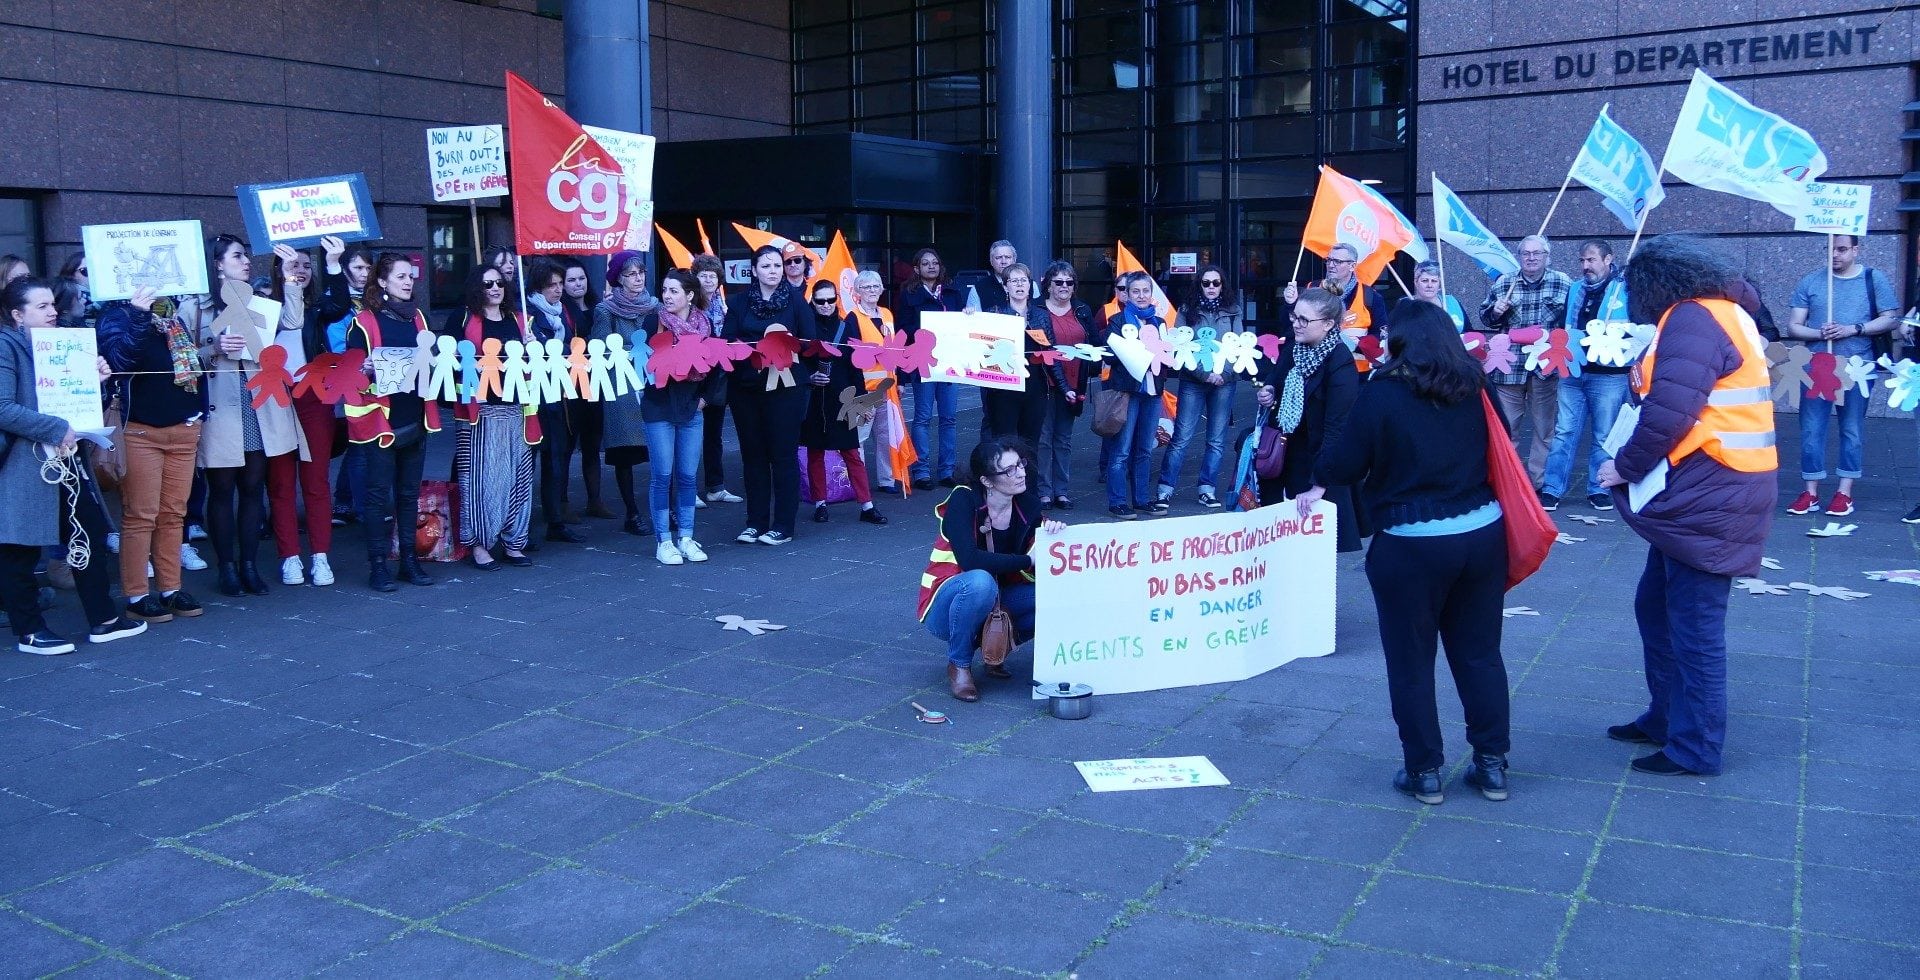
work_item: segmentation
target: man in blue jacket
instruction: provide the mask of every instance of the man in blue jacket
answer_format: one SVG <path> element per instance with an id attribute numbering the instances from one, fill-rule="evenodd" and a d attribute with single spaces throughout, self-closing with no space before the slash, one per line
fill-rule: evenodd
<path id="1" fill-rule="evenodd" d="M 1623 357 L 1610 364 L 1611 358 L 1587 361 L 1580 374 L 1560 379 L 1557 389 L 1557 412 L 1552 441 L 1540 489 L 1543 506 L 1554 510 L 1568 489 L 1574 455 L 1590 420 L 1592 434 L 1585 483 L 1587 502 L 1597 510 L 1613 510 L 1612 500 L 1599 481 L 1599 468 L 1608 457 L 1601 445 L 1626 399 L 1630 360 Z M 1594 320 L 1624 324 L 1630 322 L 1624 279 L 1616 271 L 1613 250 L 1605 241 L 1589 240 L 1580 244 L 1581 279 L 1574 282 L 1568 296 L 1564 327 L 1585 331 Z"/>

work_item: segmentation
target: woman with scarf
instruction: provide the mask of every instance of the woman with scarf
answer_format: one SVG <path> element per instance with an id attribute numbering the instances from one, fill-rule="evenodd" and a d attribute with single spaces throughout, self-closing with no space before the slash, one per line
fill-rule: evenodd
<path id="1" fill-rule="evenodd" d="M 1110 352 L 1107 358 L 1109 373 L 1104 387 L 1128 394 L 1128 408 L 1125 422 L 1119 432 L 1106 438 L 1106 479 L 1110 514 L 1120 520 L 1134 520 L 1141 511 L 1151 514 L 1164 514 L 1170 508 L 1155 497 L 1151 481 L 1151 451 L 1155 445 L 1161 402 L 1158 384 L 1151 374 L 1137 379 L 1118 356 Z M 1121 276 L 1126 298 L 1119 311 L 1110 318 L 1098 343 L 1109 346 L 1112 338 L 1122 337 L 1130 327 L 1136 332 L 1150 325 L 1161 330 L 1167 326 L 1155 309 L 1153 279 L 1142 271 Z"/>
<path id="2" fill-rule="evenodd" d="M 336 427 L 335 408 L 311 392 L 292 396 L 293 409 L 302 434 L 305 451 L 270 458 L 267 477 L 272 531 L 281 561 L 282 584 L 303 585 L 310 579 L 301 557 L 299 502 L 305 505 L 305 527 L 311 552 L 311 582 L 317 586 L 331 586 L 335 580 L 329 557 L 332 530 L 330 464 Z M 318 290 L 310 255 L 283 244 L 274 247 L 273 286 L 268 297 L 283 304 L 274 343 L 285 352 L 286 371 L 296 374 L 326 349 L 325 331 L 317 315 Z"/>
<path id="3" fill-rule="evenodd" d="M 1286 438 L 1285 462 L 1279 477 L 1259 481 L 1259 496 L 1263 505 L 1302 495 L 1314 487 L 1314 465 L 1323 448 L 1338 441 L 1361 385 L 1358 373 L 1338 326 L 1342 311 L 1340 297 L 1323 289 L 1312 286 L 1300 292 L 1291 312 L 1292 340 L 1282 346 L 1277 361 L 1263 361 L 1258 398 L 1265 425 L 1275 426 Z M 1324 495 L 1338 507 L 1337 551 L 1359 551 L 1362 525 L 1349 487 L 1340 485 L 1325 488 Z"/>
<path id="4" fill-rule="evenodd" d="M 421 398 L 416 392 L 404 390 L 385 395 L 374 395 L 370 384 L 345 402 L 349 442 L 362 447 L 365 467 L 362 519 L 369 561 L 369 586 L 376 591 L 391 592 L 397 588 L 388 567 L 389 535 L 384 529 L 390 516 L 398 533 L 398 579 L 425 587 L 434 583 L 421 566 L 415 548 L 419 491 L 427 433 L 440 430 L 438 406 Z M 402 253 L 381 252 L 372 266 L 361 312 L 354 316 L 345 344 L 349 351 L 416 345 L 418 334 L 429 327 L 414 298 L 417 270 Z M 370 379 L 374 368 L 368 363 L 363 369 Z"/>
<path id="5" fill-rule="evenodd" d="M 583 397 L 540 405 L 538 416 L 543 437 L 539 446 L 539 489 L 542 510 L 547 524 L 546 541 L 581 543 L 586 540 L 582 534 L 567 525 L 563 500 L 565 486 L 569 481 L 571 450 L 569 444 L 571 406 L 576 403 L 600 405 Z M 571 341 L 577 335 L 565 295 L 565 269 L 551 259 L 540 258 L 529 262 L 526 274 L 528 310 L 525 318 L 534 342 L 544 345 L 548 340 L 558 339 L 564 349 L 570 350 Z"/>
<path id="6" fill-rule="evenodd" d="M 1199 431 L 1202 417 L 1206 417 L 1205 446 L 1197 478 L 1197 502 L 1210 509 L 1223 506 L 1217 492 L 1219 473 L 1224 457 L 1227 431 L 1236 388 L 1236 373 L 1230 370 L 1213 371 L 1210 364 L 1179 373 L 1173 438 L 1162 460 L 1157 489 L 1158 502 L 1171 503 L 1190 444 Z M 1242 330 L 1240 310 L 1225 282 L 1225 273 L 1216 265 L 1204 265 L 1198 272 L 1199 296 L 1180 310 L 1180 324 L 1193 329 L 1197 338 L 1204 330 L 1209 341 Z"/>
<path id="7" fill-rule="evenodd" d="M 860 521 L 880 525 L 887 522 L 873 506 L 872 486 L 861 451 L 861 425 L 841 418 L 843 391 L 857 395 L 866 391 L 861 371 L 852 364 L 852 350 L 845 344 L 862 338 L 854 316 L 838 317 L 837 285 L 823 278 L 813 283 L 810 293 L 811 314 L 818 337 L 837 348 L 842 356 L 823 358 L 808 379 L 807 413 L 800 430 L 800 444 L 806 448 L 808 485 L 815 504 L 813 521 L 824 524 L 828 521 L 826 452 L 833 451 L 841 454 L 856 501 L 861 504 Z"/>
<path id="8" fill-rule="evenodd" d="M 270 459 L 294 453 L 309 456 L 296 415 L 290 405 L 269 401 L 256 409 L 245 383 L 259 368 L 261 348 L 251 315 L 237 329 L 221 319 L 227 308 L 224 286 L 230 282 L 245 285 L 250 295 L 251 261 L 244 243 L 232 235 L 218 235 L 209 242 L 210 295 L 188 299 L 181 306 L 181 318 L 195 337 L 208 370 L 205 380 L 209 406 L 200 445 L 200 463 L 207 481 L 206 524 L 217 556 L 219 592 L 229 597 L 267 595 L 269 588 L 256 565 Z"/>
<path id="9" fill-rule="evenodd" d="M 729 377 L 727 401 L 733 414 L 745 476 L 746 525 L 735 541 L 776 546 L 791 542 L 798 505 L 798 439 L 807 401 L 807 379 L 814 371 L 813 358 L 802 351 L 786 369 L 787 378 L 770 369 L 761 354 L 735 366 Z M 757 345 L 770 333 L 787 332 L 802 345 L 817 338 L 812 322 L 797 317 L 790 286 L 785 282 L 781 250 L 765 245 L 754 253 L 752 267 L 753 283 L 732 298 L 720 334 L 725 340 Z"/>
<path id="10" fill-rule="evenodd" d="M 1046 413 L 1050 392 L 1064 388 L 1065 380 L 1059 365 L 1051 362 L 1043 364 L 1032 357 L 1038 351 L 1051 348 L 1055 342 L 1050 319 L 1040 305 L 1032 302 L 1033 289 L 1032 272 L 1026 265 L 1017 262 L 1006 269 L 1004 283 L 1007 300 L 987 312 L 1016 316 L 1023 320 L 1021 352 L 1027 371 L 1023 391 L 981 390 L 981 399 L 988 435 L 1017 435 L 1030 446 L 1038 444 Z"/>
<path id="11" fill-rule="evenodd" d="M 462 543 L 471 549 L 470 562 L 478 569 L 492 571 L 505 564 L 524 568 L 534 563 L 524 552 L 528 543 L 535 478 L 534 447 L 540 442 L 539 417 L 520 403 L 506 400 L 500 392 L 490 391 L 481 399 L 458 405 L 454 470 L 461 494 L 460 529 Z M 525 316 L 511 311 L 505 304 L 506 278 L 495 268 L 482 265 L 469 272 L 464 305 L 449 316 L 439 333 L 457 342 L 468 342 L 478 354 L 486 341 L 533 343 L 537 340 Z M 559 271 L 553 268 L 550 287 L 556 297 L 559 289 Z M 497 546 L 503 553 L 497 561 L 491 551 Z"/>
<path id="12" fill-rule="evenodd" d="M 649 504 L 657 539 L 656 560 L 665 565 L 707 561 L 707 555 L 693 537 L 705 402 L 725 383 L 720 370 L 695 371 L 682 379 L 668 381 L 664 387 L 648 384 L 639 397 L 650 457 Z M 640 331 L 628 339 L 635 346 L 650 343 L 655 336 L 665 332 L 673 346 L 702 343 L 714 332 L 704 310 L 698 282 L 690 271 L 675 269 L 662 278 L 659 309 L 643 319 Z"/>
<path id="13" fill-rule="evenodd" d="M 564 402 L 566 433 L 559 469 L 563 474 L 570 468 L 573 455 L 578 451 L 587 502 L 583 514 L 588 518 L 613 519 L 614 513 L 604 505 L 601 459 L 601 443 L 604 421 L 603 404 L 598 400 L 572 399 Z M 578 259 L 567 258 L 561 261 L 564 272 L 564 294 L 562 304 L 570 330 L 568 345 L 573 337 L 588 338 L 592 330 L 594 314 L 600 299 L 592 289 L 588 270 Z M 559 481 L 560 503 L 571 519 L 569 482 L 564 478 Z M 547 432 L 547 438 L 552 439 L 559 433 Z"/>
<path id="14" fill-rule="evenodd" d="M 1035 481 L 1042 506 L 1070 510 L 1072 502 L 1065 492 L 1070 485 L 1070 461 L 1073 426 L 1084 409 L 1092 376 L 1091 365 L 1077 360 L 1061 361 L 1062 386 L 1051 390 L 1037 450 Z M 1047 267 L 1043 275 L 1046 299 L 1044 304 L 1054 342 L 1059 346 L 1085 344 L 1100 332 L 1092 308 L 1074 296 L 1078 278 L 1071 263 L 1056 260 Z"/>
<path id="15" fill-rule="evenodd" d="M 604 403 L 602 444 L 606 463 L 614 468 L 618 488 L 625 510 L 624 532 L 638 536 L 655 534 L 655 528 L 643 517 L 636 498 L 633 467 L 647 460 L 645 421 L 639 399 L 630 397 Z M 646 291 L 647 274 L 644 254 L 631 249 L 616 253 L 609 261 L 606 273 L 607 293 L 595 311 L 591 337 L 602 341 L 618 332 L 631 350 L 635 348 L 634 335 L 642 332 L 642 321 L 659 311 L 659 302 Z"/>
<path id="16" fill-rule="evenodd" d="M 702 508 L 713 503 L 741 503 L 743 499 L 726 488 L 724 478 L 724 460 L 723 443 L 726 408 L 723 384 L 717 397 L 710 400 L 703 412 L 703 478 L 700 482 L 702 492 L 695 505 Z M 710 323 L 716 326 L 724 322 L 728 308 L 727 299 L 722 283 L 723 265 L 715 255 L 702 253 L 693 257 L 692 266 L 706 304 L 704 308 Z"/>

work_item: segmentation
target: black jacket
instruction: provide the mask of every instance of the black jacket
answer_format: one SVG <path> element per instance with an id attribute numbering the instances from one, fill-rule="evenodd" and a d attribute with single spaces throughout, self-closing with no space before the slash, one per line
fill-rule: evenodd
<path id="1" fill-rule="evenodd" d="M 1341 443 L 1348 417 L 1362 386 L 1353 359 L 1343 346 L 1336 348 L 1305 381 L 1301 421 L 1288 440 L 1285 462 L 1279 479 L 1260 481 L 1260 499 L 1266 505 L 1305 492 L 1318 482 L 1326 488 L 1326 498 L 1338 508 L 1338 551 L 1357 551 L 1370 523 L 1362 520 L 1349 481 L 1328 483 L 1316 480 L 1315 463 L 1327 447 Z M 1294 344 L 1282 345 L 1278 361 L 1261 361 L 1260 381 L 1274 388 L 1275 406 L 1263 410 L 1265 423 L 1274 425 L 1286 376 L 1294 364 Z"/>
<path id="2" fill-rule="evenodd" d="M 941 289 L 937 298 L 918 280 L 904 288 L 894 308 L 896 316 L 896 328 L 905 332 L 909 341 L 915 337 L 920 327 L 921 313 L 931 311 L 959 312 L 965 307 L 965 290 L 948 285 Z"/>

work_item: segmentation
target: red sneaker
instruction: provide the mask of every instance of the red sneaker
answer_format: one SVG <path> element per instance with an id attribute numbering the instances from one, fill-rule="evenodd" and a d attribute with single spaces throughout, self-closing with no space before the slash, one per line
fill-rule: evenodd
<path id="1" fill-rule="evenodd" d="M 1811 513 L 1819 507 L 1819 500 L 1813 492 L 1808 491 L 1802 493 L 1787 509 L 1788 514 L 1799 515 L 1805 515 Z"/>
<path id="2" fill-rule="evenodd" d="M 1842 517 L 1850 515 L 1854 512 L 1854 504 L 1853 499 L 1849 494 L 1842 492 L 1836 492 L 1826 510 L 1826 514 L 1830 516 Z"/>

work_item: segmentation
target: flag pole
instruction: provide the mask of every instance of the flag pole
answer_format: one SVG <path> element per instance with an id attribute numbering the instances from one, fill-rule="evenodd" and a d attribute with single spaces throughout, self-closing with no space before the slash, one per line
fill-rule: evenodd
<path id="1" fill-rule="evenodd" d="M 1299 271 L 1304 258 L 1306 247 L 1303 240 L 1296 258 L 1296 263 L 1289 281 L 1297 284 Z"/>
<path id="2" fill-rule="evenodd" d="M 1413 291 L 1409 288 L 1405 281 L 1398 273 L 1390 259 L 1385 267 L 1402 289 L 1404 294 L 1410 298 L 1414 295 Z"/>
<path id="3" fill-rule="evenodd" d="M 1835 236 L 1832 232 L 1827 234 L 1829 252 L 1826 263 L 1827 275 L 1826 316 L 1825 324 L 1833 323 L 1834 277 L 1831 261 L 1832 253 L 1835 243 Z M 1826 350 L 1830 355 L 1833 350 L 1833 341 L 1829 338 L 1826 343 Z"/>
<path id="4" fill-rule="evenodd" d="M 1651 206 L 1643 206 L 1629 250 L 1627 258 L 1630 261 L 1644 230 L 1647 217 L 1651 210 Z M 1662 182 L 1665 161 L 1664 155 L 1652 186 L 1659 187 Z"/>

